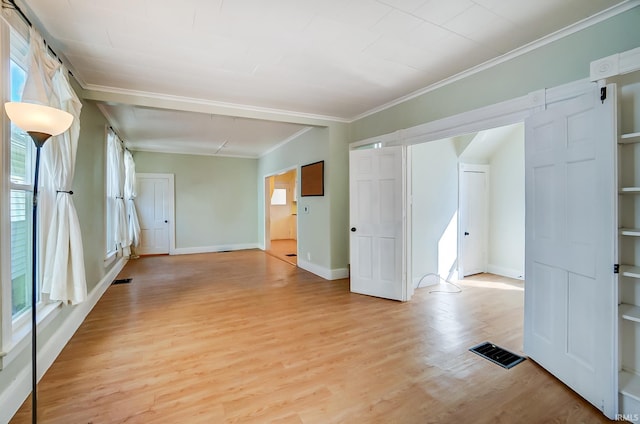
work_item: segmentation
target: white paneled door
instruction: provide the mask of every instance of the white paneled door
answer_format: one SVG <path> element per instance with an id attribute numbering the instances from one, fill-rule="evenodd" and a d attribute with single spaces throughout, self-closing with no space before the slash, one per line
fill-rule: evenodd
<path id="1" fill-rule="evenodd" d="M 548 105 L 547 110 L 534 115 L 525 122 L 526 222 L 525 320 L 524 349 L 529 356 L 610 417 L 614 417 L 617 408 L 616 329 L 617 296 L 614 273 L 616 228 L 615 203 L 616 192 L 615 187 L 615 86 L 608 87 L 606 100 L 602 101 L 600 92 L 594 85 L 591 91 L 578 97 Z"/>
<path id="2" fill-rule="evenodd" d="M 351 291 L 357 293 L 402 301 L 407 300 L 404 266 L 404 233 L 405 229 L 403 191 L 403 147 L 387 147 L 378 149 L 355 150 L 350 152 L 350 239 Z"/>
<path id="3" fill-rule="evenodd" d="M 140 244 L 136 249 L 137 254 L 166 254 L 171 252 L 171 236 L 173 229 L 173 175 L 163 174 L 151 174 L 137 173 L 136 178 L 138 186 L 138 194 L 135 200 L 136 206 L 139 216 L 141 231 Z"/>
<path id="4" fill-rule="evenodd" d="M 487 252 L 488 248 L 487 235 L 488 218 L 487 213 L 487 202 L 489 178 L 488 177 L 489 167 L 485 165 L 473 165 L 461 164 L 460 171 L 460 204 L 459 208 L 460 218 L 460 230 L 462 234 L 460 238 L 462 255 L 461 265 L 463 277 L 485 272 L 487 268 Z"/>

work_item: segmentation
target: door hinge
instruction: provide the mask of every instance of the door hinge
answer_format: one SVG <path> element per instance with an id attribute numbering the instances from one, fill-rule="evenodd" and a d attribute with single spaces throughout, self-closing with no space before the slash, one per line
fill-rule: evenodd
<path id="1" fill-rule="evenodd" d="M 601 86 L 600 93 L 600 99 L 603 104 L 607 97 L 607 90 L 606 86 L 602 87 Z"/>
<path id="2" fill-rule="evenodd" d="M 620 266 L 619 264 L 614 264 L 614 274 L 619 274 Z"/>

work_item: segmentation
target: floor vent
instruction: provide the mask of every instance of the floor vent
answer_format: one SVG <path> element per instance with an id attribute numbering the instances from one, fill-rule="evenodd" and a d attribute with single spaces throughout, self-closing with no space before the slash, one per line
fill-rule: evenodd
<path id="1" fill-rule="evenodd" d="M 284 256 L 291 257 L 295 257 L 298 255 L 294 253 L 289 253 L 291 254 L 287 254 Z"/>
<path id="2" fill-rule="evenodd" d="M 133 278 L 124 278 L 122 279 L 117 279 L 112 282 L 112 285 L 123 284 L 127 284 L 131 283 L 132 279 Z"/>
<path id="3" fill-rule="evenodd" d="M 511 368 L 525 360 L 526 358 L 513 353 L 506 350 L 489 342 L 485 342 L 469 349 L 471 351 L 507 369 Z"/>

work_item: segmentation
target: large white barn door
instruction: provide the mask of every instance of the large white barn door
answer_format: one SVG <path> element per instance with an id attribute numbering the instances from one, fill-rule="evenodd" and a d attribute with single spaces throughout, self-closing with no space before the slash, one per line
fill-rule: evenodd
<path id="1" fill-rule="evenodd" d="M 404 257 L 403 170 L 403 148 L 398 146 L 378 149 L 355 150 L 350 152 L 350 217 L 351 233 L 350 240 L 351 288 L 352 292 L 402 301 L 407 300 L 407 291 L 405 279 Z"/>
<path id="2" fill-rule="evenodd" d="M 617 408 L 616 330 L 617 304 L 614 273 L 616 232 L 615 147 L 615 86 L 608 86 L 606 100 L 601 101 L 600 91 L 594 86 L 588 93 L 572 99 L 550 105 L 547 110 L 536 114 L 525 122 L 526 217 L 525 312 L 524 350 L 529 356 L 610 417 L 614 418 Z"/>

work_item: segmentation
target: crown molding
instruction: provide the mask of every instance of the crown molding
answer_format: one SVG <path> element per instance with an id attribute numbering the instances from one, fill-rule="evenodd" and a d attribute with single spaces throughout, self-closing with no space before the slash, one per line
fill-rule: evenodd
<path id="1" fill-rule="evenodd" d="M 36 15 L 24 0 L 16 0 L 16 2 L 26 14 L 43 36 L 56 51 L 64 64 L 84 91 L 84 98 L 97 101 L 118 101 L 108 99 L 119 96 L 132 99 L 147 99 L 146 106 L 216 114 L 297 123 L 307 125 L 325 126 L 333 122 L 344 123 L 352 123 L 410 100 L 525 54 L 634 8 L 640 5 L 640 0 L 627 0 L 572 25 L 548 35 L 517 49 L 403 96 L 350 118 L 299 112 L 287 110 L 203 99 L 124 89 L 106 86 L 87 84 L 64 55 L 57 40 L 51 36 Z"/>
<path id="2" fill-rule="evenodd" d="M 232 103 L 189 97 L 126 89 L 90 84 L 85 84 L 83 88 L 83 98 L 98 101 L 111 102 L 120 102 L 160 108 L 169 108 L 179 110 L 259 119 L 318 126 L 326 126 L 334 122 L 349 123 L 348 119 L 332 116 L 315 114 L 272 108 Z"/>
<path id="3" fill-rule="evenodd" d="M 212 151 L 196 151 L 189 149 L 184 149 L 178 148 L 174 149 L 154 148 L 148 148 L 143 146 L 139 146 L 134 143 L 128 143 L 127 147 L 130 151 L 137 152 L 156 153 L 176 155 L 205 156 L 224 158 L 247 159 L 258 160 L 260 156 L 254 155 L 244 155 L 224 154 L 216 153 Z"/>
<path id="4" fill-rule="evenodd" d="M 403 96 L 349 119 L 349 124 L 388 109 L 415 98 L 476 74 L 545 46 L 622 13 L 634 8 L 640 6 L 640 0 L 628 0 L 567 27 L 550 34 L 505 54 L 468 69 L 452 76 Z"/>

